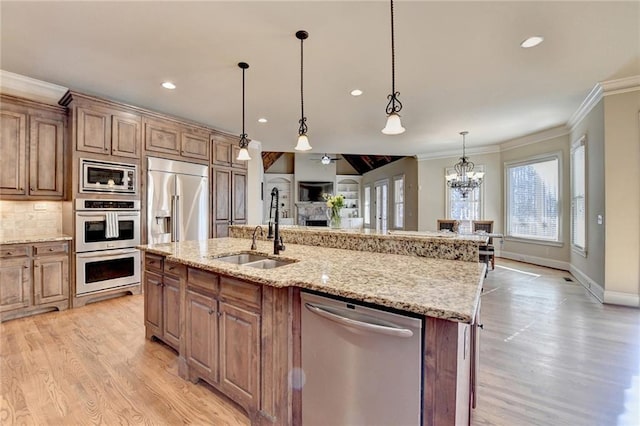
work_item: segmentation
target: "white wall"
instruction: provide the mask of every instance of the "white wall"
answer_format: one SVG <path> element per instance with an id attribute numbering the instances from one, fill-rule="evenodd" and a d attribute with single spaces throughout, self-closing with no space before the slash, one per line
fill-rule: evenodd
<path id="1" fill-rule="evenodd" d="M 250 225 L 257 225 L 262 223 L 263 209 L 262 194 L 263 170 L 263 166 L 261 153 L 262 151 L 260 142 L 255 141 L 251 141 L 249 145 L 249 152 L 251 159 L 247 164 L 247 223 Z"/>
<path id="2" fill-rule="evenodd" d="M 632 92 L 604 96 L 604 125 L 605 189 L 605 292 L 604 296 L 605 302 L 635 306 L 640 306 L 640 128 L 640 89 Z"/>

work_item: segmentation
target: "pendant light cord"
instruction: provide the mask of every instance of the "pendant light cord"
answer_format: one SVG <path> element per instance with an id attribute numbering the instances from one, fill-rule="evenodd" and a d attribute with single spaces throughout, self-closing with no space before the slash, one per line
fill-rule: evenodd
<path id="1" fill-rule="evenodd" d="M 398 113 L 402 108 L 402 104 L 397 97 L 401 94 L 395 90 L 395 42 L 394 19 L 394 4 L 393 0 L 390 1 L 391 21 L 391 35 L 392 67 L 392 92 L 387 97 L 389 101 L 386 107 L 386 111 L 387 115 L 394 113 Z"/>
<path id="2" fill-rule="evenodd" d="M 298 133 L 301 136 L 306 134 L 308 130 L 306 123 L 306 118 L 304 115 L 304 90 L 303 92 L 304 84 L 304 77 L 303 79 L 304 71 L 304 59 L 303 46 L 304 40 L 308 37 L 308 33 L 304 31 L 297 31 L 296 35 L 300 40 L 301 43 L 300 48 L 300 84 L 301 106 L 301 117 L 299 121 L 300 126 Z"/>
<path id="3" fill-rule="evenodd" d="M 245 70 L 243 67 L 242 74 L 242 134 L 241 138 L 245 138 L 246 137 L 245 128 Z"/>

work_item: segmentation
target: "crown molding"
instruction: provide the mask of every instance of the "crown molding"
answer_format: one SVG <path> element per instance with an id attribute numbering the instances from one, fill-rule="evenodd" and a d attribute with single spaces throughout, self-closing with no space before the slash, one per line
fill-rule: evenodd
<path id="1" fill-rule="evenodd" d="M 500 151 L 506 151 L 524 146 L 541 142 L 566 135 L 570 133 L 570 128 L 563 124 L 559 126 L 551 128 L 508 141 L 500 144 Z"/>
<path id="2" fill-rule="evenodd" d="M 437 159 L 451 158 L 455 157 L 456 158 L 460 157 L 462 153 L 462 149 L 456 149 L 454 150 L 450 150 L 419 154 L 415 155 L 417 161 L 421 161 Z M 488 154 L 500 152 L 500 145 L 488 145 L 480 147 L 472 148 L 466 148 L 466 156 Z"/>
<path id="3" fill-rule="evenodd" d="M 59 101 L 68 90 L 66 87 L 61 86 L 24 76 L 3 70 L 0 70 L 0 92 L 33 100 L 57 106 Z"/>
<path id="4" fill-rule="evenodd" d="M 599 83 L 602 87 L 605 96 L 623 93 L 640 90 L 640 75 L 637 75 L 629 77 L 614 80 L 606 81 Z"/>
<path id="5" fill-rule="evenodd" d="M 604 92 L 602 84 L 597 83 L 590 92 L 579 107 L 570 118 L 567 123 L 567 127 L 572 130 L 582 121 L 597 104 L 603 97 L 603 92 Z"/>

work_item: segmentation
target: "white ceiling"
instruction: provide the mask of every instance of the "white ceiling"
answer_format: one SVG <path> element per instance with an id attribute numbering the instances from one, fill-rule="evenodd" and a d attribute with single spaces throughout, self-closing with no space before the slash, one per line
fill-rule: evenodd
<path id="1" fill-rule="evenodd" d="M 293 34 L 303 28 L 311 34 L 305 44 L 305 110 L 308 120 L 310 141 L 315 152 L 411 155 L 447 151 L 461 147 L 460 131 L 469 130 L 468 146 L 477 147 L 494 144 L 566 123 L 596 83 L 640 74 L 640 2 L 570 2 L 396 1 L 396 87 L 404 107 L 401 113 L 407 132 L 399 136 L 382 135 L 387 97 L 391 89 L 389 3 L 385 1 L 131 2 L 15 2 L 1 1 L 1 69 L 105 97 L 195 120 L 232 133 L 241 133 L 241 71 L 236 65 L 241 60 L 250 63 L 246 76 L 247 130 L 250 138 L 261 141 L 265 151 L 292 151 L 296 140 L 300 110 L 299 87 L 299 42 Z M 544 35 L 544 44 L 532 49 L 521 49 L 518 44 L 530 35 Z M 162 88 L 159 83 L 169 79 L 179 86 L 173 92 Z M 348 93 L 356 87 L 365 93 L 356 99 Z M 266 125 L 256 122 L 262 115 L 270 120 Z"/>

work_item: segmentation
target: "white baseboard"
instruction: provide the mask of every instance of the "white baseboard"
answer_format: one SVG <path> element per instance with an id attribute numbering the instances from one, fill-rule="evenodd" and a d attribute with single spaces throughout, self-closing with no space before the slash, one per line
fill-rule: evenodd
<path id="1" fill-rule="evenodd" d="M 577 279 L 580 284 L 588 290 L 592 295 L 598 299 L 601 303 L 604 302 L 604 294 L 605 292 L 603 286 L 597 283 L 590 278 L 580 270 L 573 265 L 570 265 L 570 273 Z"/>
<path id="2" fill-rule="evenodd" d="M 570 266 L 568 262 L 559 261 L 552 259 L 544 258 L 516 253 L 511 252 L 501 251 L 499 257 L 501 257 L 509 259 L 533 264 L 552 268 L 566 271 L 570 271 Z"/>
<path id="3" fill-rule="evenodd" d="M 640 295 L 636 294 L 618 292 L 605 290 L 604 293 L 604 303 L 611 304 L 633 307 L 640 307 Z"/>

